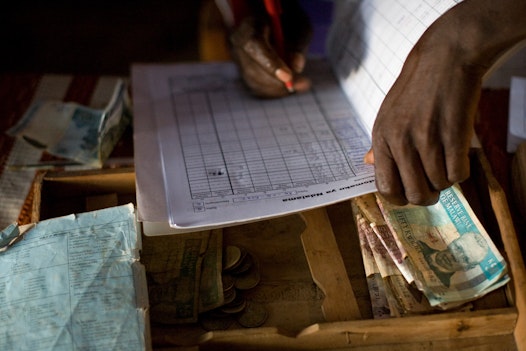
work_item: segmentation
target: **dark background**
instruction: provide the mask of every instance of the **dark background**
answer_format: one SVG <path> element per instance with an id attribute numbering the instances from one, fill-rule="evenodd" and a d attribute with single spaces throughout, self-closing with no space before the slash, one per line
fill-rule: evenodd
<path id="1" fill-rule="evenodd" d="M 99 74 L 128 74 L 132 62 L 162 62 L 185 61 L 199 59 L 197 40 L 198 34 L 199 12 L 202 2 L 198 0 L 157 0 L 151 1 L 139 0 L 75 1 L 53 0 L 41 1 L 31 0 L 8 2 L 0 12 L 0 72 L 23 72 Z"/>

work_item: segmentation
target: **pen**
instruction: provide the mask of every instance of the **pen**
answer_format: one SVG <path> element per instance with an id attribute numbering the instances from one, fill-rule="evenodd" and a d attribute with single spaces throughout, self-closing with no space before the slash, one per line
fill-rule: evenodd
<path id="1" fill-rule="evenodd" d="M 285 54 L 284 40 L 280 17 L 282 12 L 280 0 L 264 0 L 265 7 L 271 21 L 273 40 L 274 45 L 279 56 L 284 60 Z M 294 92 L 293 84 L 292 79 L 284 83 L 286 87 L 289 92 Z"/>

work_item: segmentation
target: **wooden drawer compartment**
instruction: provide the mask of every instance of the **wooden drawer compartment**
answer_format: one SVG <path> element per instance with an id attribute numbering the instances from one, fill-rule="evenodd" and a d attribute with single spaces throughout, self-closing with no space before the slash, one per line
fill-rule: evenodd
<path id="1" fill-rule="evenodd" d="M 467 198 L 499 249 L 506 258 L 512 280 L 508 285 L 489 294 L 473 303 L 473 310 L 464 312 L 443 312 L 429 315 L 373 320 L 358 241 L 350 203 L 345 202 L 298 214 L 222 229 L 224 245 L 236 245 L 244 247 L 256 257 L 260 266 L 261 280 L 257 287 L 247 292 L 247 298 L 263 303 L 269 312 L 267 321 L 258 328 L 245 328 L 234 322 L 228 330 L 206 331 L 194 327 L 151 324 L 151 331 L 154 349 L 165 350 L 329 350 L 343 349 L 362 350 L 516 350 L 526 350 L 526 277 L 524 265 L 504 193 L 492 175 L 486 159 L 480 150 L 474 150 L 472 157 L 472 176 L 463 186 Z M 120 202 L 126 202 L 134 192 L 134 170 L 48 173 L 43 176 L 35 195 L 35 209 L 38 219 L 46 219 L 39 214 L 60 215 L 59 211 L 51 211 L 50 207 L 63 210 L 74 208 L 62 204 L 71 203 L 85 204 L 85 196 L 117 192 Z M 151 236 L 144 240 L 156 240 Z"/>

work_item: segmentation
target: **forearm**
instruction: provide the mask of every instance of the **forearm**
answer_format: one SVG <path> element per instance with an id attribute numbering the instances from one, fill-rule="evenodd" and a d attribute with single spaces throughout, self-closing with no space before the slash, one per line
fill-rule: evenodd
<path id="1" fill-rule="evenodd" d="M 452 43 L 456 46 L 450 49 L 456 51 L 453 55 L 462 60 L 464 64 L 479 68 L 483 71 L 487 70 L 504 54 L 520 42 L 526 40 L 526 0 L 465 0 L 443 15 L 429 30 L 434 40 L 428 43 L 434 45 L 433 41 L 446 40 L 443 42 Z"/>

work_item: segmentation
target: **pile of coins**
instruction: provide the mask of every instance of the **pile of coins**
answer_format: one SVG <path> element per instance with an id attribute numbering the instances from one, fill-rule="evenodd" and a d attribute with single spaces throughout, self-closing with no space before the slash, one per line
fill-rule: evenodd
<path id="1" fill-rule="evenodd" d="M 236 321 L 243 327 L 251 328 L 258 327 L 264 324 L 268 317 L 268 312 L 263 304 L 246 299 L 244 295 L 245 292 L 257 286 L 261 279 L 258 262 L 254 256 L 244 248 L 232 245 L 227 245 L 223 251 L 223 262 L 222 277 L 224 301 L 223 305 L 210 311 L 203 313 L 199 316 L 199 321 L 202 327 L 207 330 L 226 330 Z"/>

